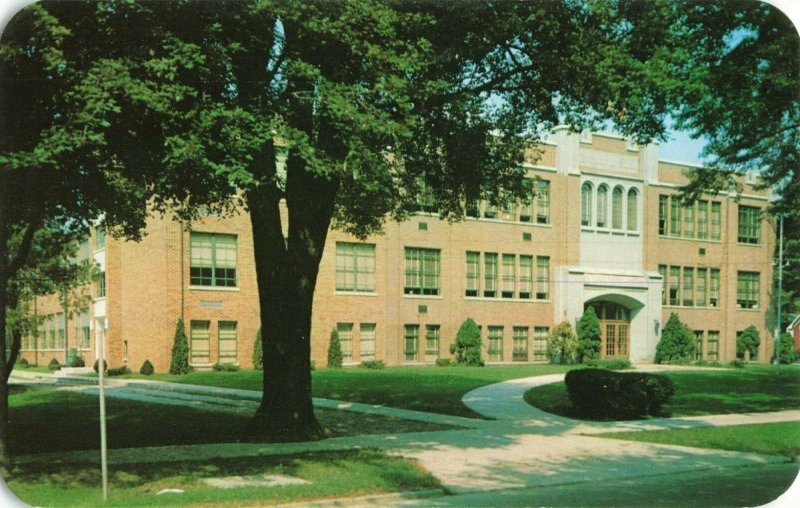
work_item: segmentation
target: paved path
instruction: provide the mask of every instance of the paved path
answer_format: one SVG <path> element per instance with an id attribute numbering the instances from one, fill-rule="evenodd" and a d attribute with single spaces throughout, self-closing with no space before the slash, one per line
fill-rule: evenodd
<path id="1" fill-rule="evenodd" d="M 472 493 L 513 489 L 553 488 L 567 484 L 592 484 L 629 481 L 657 476 L 718 471 L 787 463 L 786 457 L 613 440 L 587 435 L 601 432 L 712 425 L 726 425 L 772 421 L 800 421 L 800 411 L 763 414 L 651 420 L 640 422 L 587 423 L 551 415 L 530 406 L 522 400 L 522 394 L 531 387 L 560 380 L 562 375 L 513 380 L 480 388 L 465 395 L 463 401 L 470 409 L 496 420 L 475 420 L 367 405 L 315 399 L 315 405 L 364 413 L 369 412 L 418 420 L 463 425 L 461 430 L 333 438 L 311 443 L 260 444 L 242 443 L 160 447 L 158 453 L 147 449 L 110 450 L 109 457 L 111 465 L 167 457 L 194 459 L 243 456 L 276 455 L 289 453 L 355 448 L 375 448 L 418 460 L 422 466 L 437 477 L 448 492 L 465 495 Z M 106 394 L 172 404 L 216 404 L 220 410 L 229 410 L 241 402 L 259 400 L 259 392 L 173 384 L 113 380 Z M 23 462 L 100 460 L 95 451 L 65 454 L 44 454 L 19 457 Z M 96 390 L 93 386 L 70 389 Z"/>

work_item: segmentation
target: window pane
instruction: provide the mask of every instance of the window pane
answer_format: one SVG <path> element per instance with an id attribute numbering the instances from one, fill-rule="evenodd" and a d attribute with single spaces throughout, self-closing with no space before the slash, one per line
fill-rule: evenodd
<path id="1" fill-rule="evenodd" d="M 427 362 L 432 362 L 439 358 L 440 330 L 440 325 L 426 325 L 426 339 L 425 358 Z"/>
<path id="2" fill-rule="evenodd" d="M 344 363 L 352 362 L 353 348 L 353 323 L 337 323 L 337 330 Z"/>
<path id="3" fill-rule="evenodd" d="M 376 330 L 376 323 L 360 323 L 360 357 L 361 361 L 375 360 Z"/>
<path id="4" fill-rule="evenodd" d="M 537 278 L 536 299 L 545 300 L 549 298 L 549 257 L 537 257 Z"/>
<path id="5" fill-rule="evenodd" d="M 515 293 L 515 285 L 516 281 L 515 270 L 516 257 L 513 255 L 503 254 L 502 259 L 503 264 L 502 289 L 502 298 L 513 298 Z"/>
<path id="6" fill-rule="evenodd" d="M 484 297 L 495 297 L 497 294 L 497 285 L 498 255 L 495 253 L 484 253 L 484 263 L 485 267 L 484 272 Z"/>
<path id="7" fill-rule="evenodd" d="M 708 202 L 702 200 L 697 202 L 697 239 L 706 239 L 708 236 Z"/>
<path id="8" fill-rule="evenodd" d="M 696 305 L 700 307 L 706 307 L 706 285 L 707 269 L 703 268 L 697 268 L 697 278 L 695 298 L 696 300 Z"/>
<path id="9" fill-rule="evenodd" d="M 597 195 L 597 210 L 596 223 L 597 227 L 607 227 L 607 191 L 608 193 L 607 186 L 603 185 L 598 188 Z"/>
<path id="10" fill-rule="evenodd" d="M 660 235 L 666 235 L 667 233 L 668 205 L 669 207 L 669 197 L 665 195 L 659 195 L 658 222 L 658 230 Z"/>
<path id="11" fill-rule="evenodd" d="M 480 280 L 480 254 L 477 252 L 466 252 L 466 287 L 465 296 L 478 296 Z"/>
<path id="12" fill-rule="evenodd" d="M 233 321 L 220 321 L 218 325 L 218 363 L 222 364 L 227 363 L 237 363 L 237 322 Z"/>
<path id="13" fill-rule="evenodd" d="M 512 361 L 521 361 L 523 362 L 528 361 L 528 327 L 515 327 L 513 329 L 512 341 L 513 339 L 513 348 Z"/>
<path id="14" fill-rule="evenodd" d="M 683 300 L 682 304 L 685 306 L 693 306 L 694 300 L 693 302 L 694 277 L 693 279 L 694 272 L 693 268 L 689 267 L 683 267 L 683 290 L 682 294 Z"/>
<path id="15" fill-rule="evenodd" d="M 534 327 L 533 346 L 533 361 L 543 361 L 547 359 L 546 354 L 546 349 L 549 332 L 549 327 Z"/>
<path id="16" fill-rule="evenodd" d="M 681 214 L 682 208 L 679 199 L 675 196 L 670 196 L 670 236 L 680 236 L 681 232 Z"/>
<path id="17" fill-rule="evenodd" d="M 503 326 L 488 326 L 488 361 L 503 361 Z"/>
<path id="18" fill-rule="evenodd" d="M 717 202 L 711 202 L 711 240 L 720 240 L 721 236 L 721 203 Z"/>
<path id="19" fill-rule="evenodd" d="M 636 189 L 630 189 L 628 193 L 627 200 L 627 229 L 630 231 L 634 231 L 638 230 L 638 204 L 637 193 Z"/>
<path id="20" fill-rule="evenodd" d="M 582 185 L 581 192 L 581 226 L 589 226 L 591 223 L 592 199 L 592 186 L 587 182 Z"/>
<path id="21" fill-rule="evenodd" d="M 683 209 L 684 222 L 683 231 L 683 236 L 686 238 L 694 238 L 694 205 L 686 205 Z"/>
<path id="22" fill-rule="evenodd" d="M 524 299 L 532 299 L 533 266 L 533 257 L 528 255 L 520 255 L 520 277 L 519 298 Z"/>
<path id="23" fill-rule="evenodd" d="M 550 182 L 545 180 L 537 180 L 536 183 L 537 224 L 549 224 L 550 210 Z"/>
<path id="24" fill-rule="evenodd" d="M 190 326 L 190 357 L 192 363 L 199 363 L 206 364 L 210 362 L 210 321 L 191 321 Z"/>
<path id="25" fill-rule="evenodd" d="M 404 352 L 406 362 L 413 362 L 417 361 L 417 357 L 419 334 L 419 325 L 405 325 L 404 343 L 405 347 Z"/>
<path id="26" fill-rule="evenodd" d="M 623 191 L 621 187 L 615 187 L 612 193 L 612 228 L 617 229 L 622 229 L 622 220 L 623 212 L 622 207 L 623 195 Z"/>

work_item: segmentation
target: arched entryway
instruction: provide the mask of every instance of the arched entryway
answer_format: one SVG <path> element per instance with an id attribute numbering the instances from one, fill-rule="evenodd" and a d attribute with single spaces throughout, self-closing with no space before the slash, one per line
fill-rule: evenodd
<path id="1" fill-rule="evenodd" d="M 619 303 L 608 301 L 594 301 L 586 304 L 586 307 L 592 307 L 600 320 L 601 340 L 601 358 L 629 358 L 630 352 L 630 333 L 631 311 Z"/>

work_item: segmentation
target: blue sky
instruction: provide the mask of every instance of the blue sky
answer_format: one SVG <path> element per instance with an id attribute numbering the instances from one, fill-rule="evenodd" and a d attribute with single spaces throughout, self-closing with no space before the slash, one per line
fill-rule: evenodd
<path id="1" fill-rule="evenodd" d="M 707 142 L 702 139 L 695 140 L 691 139 L 687 133 L 680 131 L 670 131 L 670 140 L 666 142 L 662 142 L 659 148 L 659 158 L 667 160 L 697 164 L 701 162 L 699 154 Z"/>

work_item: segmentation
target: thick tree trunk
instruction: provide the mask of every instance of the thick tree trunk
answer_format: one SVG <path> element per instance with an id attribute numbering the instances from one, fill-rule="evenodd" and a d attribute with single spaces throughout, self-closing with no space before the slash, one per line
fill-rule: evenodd
<path id="1" fill-rule="evenodd" d="M 0 274 L 0 458 L 5 473 L 8 474 L 12 471 L 13 465 L 10 448 L 9 431 L 10 419 L 8 399 L 8 380 L 11 369 L 6 356 L 6 336 L 7 316 L 6 312 L 8 300 L 7 286 L 8 278 Z M 5 256 L 1 259 L 7 259 L 5 246 L 0 243 L 0 256 Z"/>

